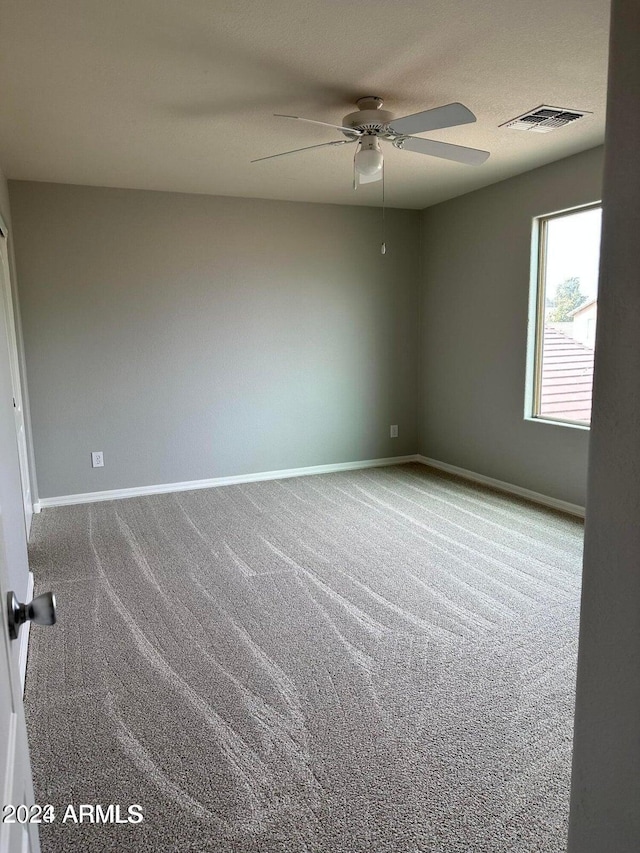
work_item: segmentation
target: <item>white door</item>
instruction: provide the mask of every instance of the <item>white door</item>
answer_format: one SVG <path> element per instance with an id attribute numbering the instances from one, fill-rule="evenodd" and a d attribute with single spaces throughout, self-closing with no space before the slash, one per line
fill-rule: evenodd
<path id="1" fill-rule="evenodd" d="M 0 665 L 0 806 L 2 810 L 0 828 L 0 853 L 39 853 L 40 849 L 36 823 L 21 822 L 29 816 L 26 809 L 10 809 L 21 804 L 27 807 L 33 803 L 33 793 L 26 732 L 16 654 L 13 648 L 18 641 L 9 641 L 7 622 L 7 594 L 8 574 L 0 508 L 0 592 L 1 598 Z"/>
<path id="2" fill-rule="evenodd" d="M 29 805 L 33 803 L 32 783 L 19 673 L 18 641 L 9 640 L 8 623 L 7 595 L 12 585 L 19 593 L 24 594 L 26 565 L 26 545 L 23 515 L 20 511 L 20 480 L 18 472 L 18 451 L 14 426 L 12 376 L 9 367 L 9 340 L 5 299 L 0 299 L 0 810 L 0 853 L 39 853 L 37 824 L 11 822 L 10 806 Z M 19 818 L 25 817 L 21 809 Z"/>
<path id="3" fill-rule="evenodd" d="M 18 350 L 15 324 L 13 299 L 9 271 L 7 238 L 5 226 L 0 221 L 0 288 L 2 295 L 9 352 L 9 365 L 11 373 L 13 406 L 19 458 L 26 531 L 28 538 L 33 512 L 33 503 L 30 482 L 22 391 L 18 359 Z"/>

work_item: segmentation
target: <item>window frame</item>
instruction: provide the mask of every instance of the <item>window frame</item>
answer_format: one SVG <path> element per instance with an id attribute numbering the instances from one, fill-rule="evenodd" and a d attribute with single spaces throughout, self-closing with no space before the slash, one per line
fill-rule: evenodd
<path id="1" fill-rule="evenodd" d="M 534 217 L 532 222 L 530 278 L 528 313 L 528 322 L 524 417 L 527 421 L 590 431 L 590 424 L 559 418 L 554 418 L 537 414 L 540 410 L 543 358 L 544 315 L 546 304 L 546 264 L 547 230 L 549 221 L 592 209 L 602 208 L 602 199 Z"/>

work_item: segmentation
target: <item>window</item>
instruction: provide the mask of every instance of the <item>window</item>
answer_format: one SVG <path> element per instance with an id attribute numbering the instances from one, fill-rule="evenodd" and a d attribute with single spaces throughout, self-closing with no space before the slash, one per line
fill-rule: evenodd
<path id="1" fill-rule="evenodd" d="M 586 427 L 590 425 L 596 324 L 601 221 L 601 204 L 594 205 L 541 217 L 534 221 L 533 282 L 530 311 L 530 329 L 526 417 Z"/>

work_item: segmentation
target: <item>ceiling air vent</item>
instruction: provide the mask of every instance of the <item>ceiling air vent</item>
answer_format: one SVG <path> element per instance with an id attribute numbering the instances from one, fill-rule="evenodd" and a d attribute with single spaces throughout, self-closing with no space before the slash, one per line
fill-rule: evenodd
<path id="1" fill-rule="evenodd" d="M 585 111 L 566 109 L 541 105 L 541 106 L 499 126 L 518 130 L 531 131 L 539 133 L 546 133 L 574 122 L 590 114 Z"/>

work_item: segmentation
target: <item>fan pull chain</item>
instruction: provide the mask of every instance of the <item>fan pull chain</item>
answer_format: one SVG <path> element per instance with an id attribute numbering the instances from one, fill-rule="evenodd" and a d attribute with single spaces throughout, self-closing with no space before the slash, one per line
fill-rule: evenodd
<path id="1" fill-rule="evenodd" d="M 384 255 L 386 254 L 385 230 L 385 189 L 384 166 L 384 160 L 382 166 L 382 233 L 381 254 Z"/>

